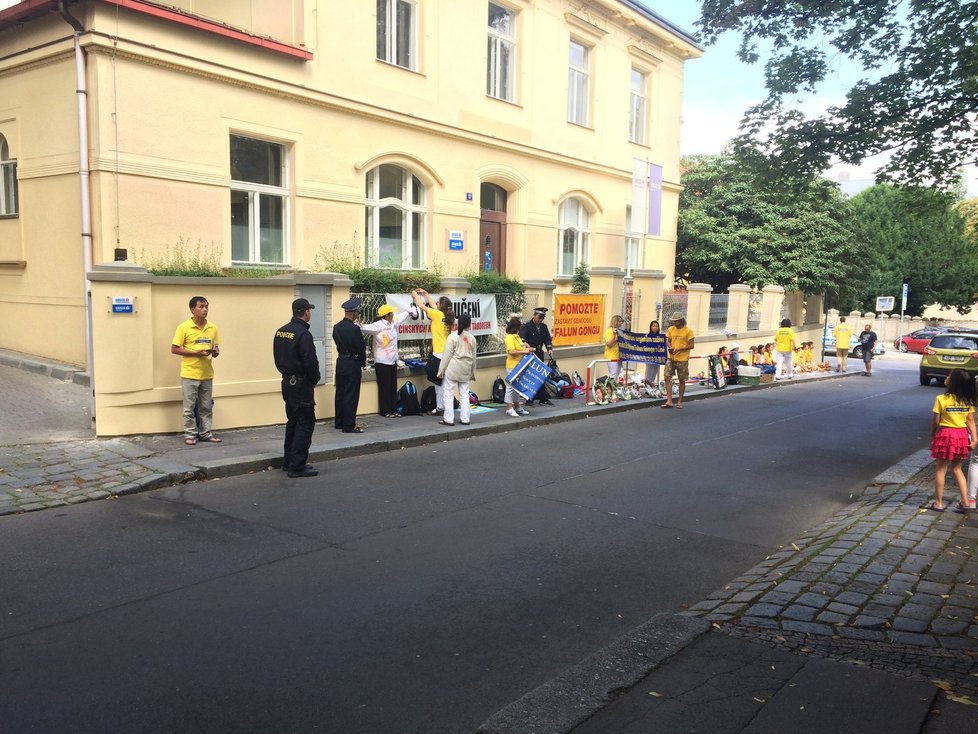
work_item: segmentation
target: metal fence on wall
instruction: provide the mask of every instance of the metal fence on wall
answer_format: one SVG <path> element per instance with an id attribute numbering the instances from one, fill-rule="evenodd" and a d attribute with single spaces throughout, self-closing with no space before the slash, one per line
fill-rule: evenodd
<path id="1" fill-rule="evenodd" d="M 727 325 L 729 302 L 729 294 L 712 294 L 710 297 L 710 304 L 708 330 L 711 333 L 724 331 Z"/>
<path id="2" fill-rule="evenodd" d="M 685 291 L 672 291 L 663 294 L 662 308 L 660 320 L 663 332 L 669 324 L 669 321 L 675 312 L 681 313 L 685 318 L 688 314 L 688 293 Z"/>
<path id="3" fill-rule="evenodd" d="M 490 354 L 504 352 L 505 329 L 507 320 L 513 315 L 519 315 L 525 322 L 528 308 L 526 296 L 520 293 L 495 293 L 496 305 L 497 333 L 477 336 L 478 354 Z M 398 341 L 399 352 L 402 359 L 409 358 L 418 358 L 425 359 L 431 354 L 431 341 L 429 337 L 415 338 L 411 339 L 400 337 Z M 361 323 L 370 323 L 378 319 L 377 310 L 386 303 L 386 294 L 362 294 L 355 294 L 364 301 L 361 311 Z M 366 338 L 368 362 L 372 361 L 372 339 Z"/>
<path id="4" fill-rule="evenodd" d="M 763 294 L 758 292 L 756 293 L 751 293 L 749 297 L 747 331 L 751 331 L 759 329 L 763 299 Z"/>

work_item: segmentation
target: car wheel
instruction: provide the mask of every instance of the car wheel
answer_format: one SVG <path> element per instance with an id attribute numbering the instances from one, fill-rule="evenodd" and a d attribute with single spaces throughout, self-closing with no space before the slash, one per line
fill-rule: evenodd
<path id="1" fill-rule="evenodd" d="M 856 359 L 863 359 L 863 349 L 862 345 L 859 345 L 854 348 L 852 352 L 852 356 Z"/>
<path id="2" fill-rule="evenodd" d="M 901 353 L 905 353 L 909 351 L 906 343 L 902 341 L 900 343 L 899 341 L 898 349 Z"/>
<path id="3" fill-rule="evenodd" d="M 923 386 L 929 386 L 931 383 L 931 377 L 927 374 L 921 371 L 919 378 L 920 384 Z"/>

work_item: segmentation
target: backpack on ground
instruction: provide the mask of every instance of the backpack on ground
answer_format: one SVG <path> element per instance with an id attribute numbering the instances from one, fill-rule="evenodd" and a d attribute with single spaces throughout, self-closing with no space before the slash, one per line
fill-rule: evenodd
<path id="1" fill-rule="evenodd" d="M 544 384 L 544 389 L 548 399 L 560 398 L 560 389 L 557 385 L 556 382 L 551 379 L 547 379 Z"/>
<path id="2" fill-rule="evenodd" d="M 398 390 L 395 412 L 402 416 L 412 416 L 419 415 L 421 411 L 415 385 L 410 381 L 406 381 L 404 385 Z"/>
<path id="3" fill-rule="evenodd" d="M 504 380 L 500 377 L 497 376 L 492 386 L 491 399 L 493 403 L 505 403 L 505 396 L 506 386 Z"/>
<path id="4" fill-rule="evenodd" d="M 435 386 L 431 385 L 424 389 L 420 401 L 420 412 L 425 413 L 429 413 L 437 409 L 437 404 L 435 390 Z"/>

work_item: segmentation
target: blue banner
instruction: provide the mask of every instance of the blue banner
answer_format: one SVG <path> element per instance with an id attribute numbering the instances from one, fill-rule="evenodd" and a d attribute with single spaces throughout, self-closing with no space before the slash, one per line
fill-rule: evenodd
<path id="1" fill-rule="evenodd" d="M 624 331 L 620 331 L 618 336 L 619 354 L 622 361 L 645 363 L 665 364 L 667 360 L 667 343 L 665 334 L 643 334 Z"/>
<path id="2" fill-rule="evenodd" d="M 507 375 L 506 379 L 512 386 L 516 392 L 529 401 L 534 397 L 549 375 L 551 370 L 544 362 L 531 353 L 524 356 L 513 370 Z"/>

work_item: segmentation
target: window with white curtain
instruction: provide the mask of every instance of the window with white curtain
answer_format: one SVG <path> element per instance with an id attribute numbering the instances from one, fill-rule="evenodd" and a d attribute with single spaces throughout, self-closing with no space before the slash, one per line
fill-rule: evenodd
<path id="1" fill-rule="evenodd" d="M 568 122 L 587 127 L 589 120 L 590 48 L 575 40 L 571 40 L 569 47 L 568 86 Z"/>
<path id="2" fill-rule="evenodd" d="M 242 263 L 269 264 L 285 264 L 287 257 L 289 198 L 286 146 L 282 144 L 231 134 L 230 142 L 232 261 Z"/>
<path id="3" fill-rule="evenodd" d="M 576 267 L 582 262 L 587 263 L 589 258 L 589 241 L 590 237 L 589 212 L 580 200 L 573 198 L 566 200 L 560 205 L 558 213 L 559 226 L 558 247 L 558 275 L 565 276 L 573 275 Z"/>
<path id="4" fill-rule="evenodd" d="M 376 15 L 376 57 L 388 63 L 412 70 L 417 70 L 417 42 L 418 0 L 377 0 Z"/>
<path id="5" fill-rule="evenodd" d="M 19 213 L 18 202 L 17 173 L 17 160 L 11 160 L 7 140 L 0 134 L 0 216 L 15 216 Z"/>
<path id="6" fill-rule="evenodd" d="M 630 82 L 629 136 L 629 140 L 634 143 L 646 144 L 647 114 L 647 89 L 648 79 L 647 75 L 632 67 Z"/>
<path id="7" fill-rule="evenodd" d="M 368 266 L 401 269 L 418 269 L 423 267 L 427 210 L 425 187 L 419 179 L 408 170 L 392 164 L 383 164 L 366 173 L 366 188 L 365 256 Z"/>
<path id="8" fill-rule="evenodd" d="M 488 9 L 487 95 L 510 102 L 515 102 L 516 27 L 516 12 L 490 1 Z"/>

